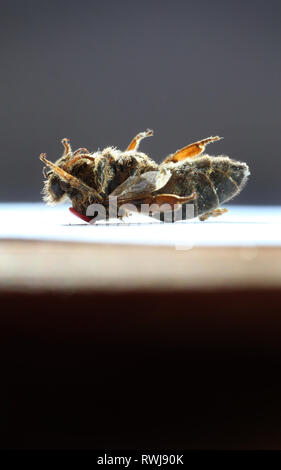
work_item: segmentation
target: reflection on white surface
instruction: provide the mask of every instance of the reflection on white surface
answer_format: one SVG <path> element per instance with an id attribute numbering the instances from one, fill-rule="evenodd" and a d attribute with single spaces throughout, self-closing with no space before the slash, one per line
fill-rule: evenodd
<path id="1" fill-rule="evenodd" d="M 281 207 L 257 206 L 228 206 L 229 212 L 217 218 L 212 218 L 204 222 L 194 219 L 173 224 L 165 224 L 144 216 L 133 215 L 121 222 L 113 220 L 106 224 L 88 224 L 77 218 L 69 212 L 68 205 L 49 207 L 42 203 L 14 204 L 0 204 L 0 238 L 67 241 L 102 243 L 164 245 L 175 246 L 179 249 L 186 249 L 196 246 L 243 246 L 281 245 Z"/>

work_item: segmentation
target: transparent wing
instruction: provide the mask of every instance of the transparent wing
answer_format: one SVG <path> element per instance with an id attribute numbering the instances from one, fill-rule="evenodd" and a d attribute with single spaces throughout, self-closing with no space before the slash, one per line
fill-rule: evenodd
<path id="1" fill-rule="evenodd" d="M 169 180 L 171 176 L 171 172 L 167 170 L 162 169 L 159 171 L 150 171 L 138 176 L 132 176 L 128 178 L 113 191 L 108 197 L 118 197 L 118 202 L 125 202 L 143 199 L 148 196 L 152 193 L 164 187 Z"/>

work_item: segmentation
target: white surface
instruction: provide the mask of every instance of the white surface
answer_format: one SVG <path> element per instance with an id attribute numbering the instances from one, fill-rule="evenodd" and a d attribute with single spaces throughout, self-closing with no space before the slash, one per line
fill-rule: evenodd
<path id="1" fill-rule="evenodd" d="M 111 221 L 111 223 L 93 225 L 85 223 L 70 213 L 68 209 L 69 205 L 65 205 L 54 207 L 48 207 L 42 203 L 18 204 L 0 204 L 0 238 L 67 241 L 101 243 L 166 245 L 174 246 L 178 249 L 188 249 L 194 246 L 255 246 L 274 245 L 281 246 L 281 207 L 233 206 L 228 206 L 229 212 L 217 218 L 212 218 L 202 223 L 197 219 L 171 224 L 160 223 L 154 219 L 136 215 L 129 217 L 123 222 Z"/>

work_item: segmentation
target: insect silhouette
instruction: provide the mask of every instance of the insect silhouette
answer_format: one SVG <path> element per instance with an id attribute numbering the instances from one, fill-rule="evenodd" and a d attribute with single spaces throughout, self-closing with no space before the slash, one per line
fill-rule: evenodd
<path id="1" fill-rule="evenodd" d="M 86 148 L 80 148 L 73 152 L 68 139 L 63 139 L 62 143 L 64 147 L 63 155 L 54 163 L 47 160 L 45 154 L 41 154 L 40 158 L 46 165 L 43 170 L 45 178 L 43 193 L 43 199 L 49 204 L 56 204 L 68 198 L 72 201 L 72 210 L 88 220 L 86 216 L 87 208 L 93 204 L 104 204 L 107 216 L 110 197 L 116 196 L 118 208 L 125 204 L 133 204 L 138 212 L 145 205 L 159 206 L 159 210 L 149 210 L 149 214 L 154 216 L 158 212 L 162 218 L 166 211 L 175 215 L 179 209 L 186 209 L 187 205 L 192 203 L 194 210 L 192 217 L 199 216 L 200 220 L 206 220 L 209 216 L 216 217 L 228 210 L 221 208 L 222 204 L 236 196 L 243 188 L 250 173 L 246 163 L 237 161 L 225 156 L 210 156 L 204 153 L 207 144 L 221 140 L 218 136 L 206 138 L 182 148 L 164 159 L 162 163 L 158 164 L 145 154 L 137 150 L 142 139 L 153 135 L 153 131 L 149 129 L 136 135 L 124 152 L 111 146 L 91 154 Z"/>

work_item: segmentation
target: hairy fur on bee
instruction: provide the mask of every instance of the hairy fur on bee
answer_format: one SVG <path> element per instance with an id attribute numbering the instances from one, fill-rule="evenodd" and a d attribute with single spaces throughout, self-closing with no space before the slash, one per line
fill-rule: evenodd
<path id="1" fill-rule="evenodd" d="M 139 208 L 141 204 L 147 200 L 147 193 L 153 194 L 152 199 L 160 195 L 167 197 L 174 196 L 175 201 L 181 200 L 182 208 L 187 207 L 183 201 L 188 200 L 188 195 L 195 195 L 191 198 L 194 205 L 194 217 L 199 216 L 206 218 L 212 212 L 218 215 L 224 211 L 219 209 L 222 204 L 236 196 L 243 188 L 250 173 L 246 163 L 240 162 L 223 155 L 214 157 L 207 154 L 203 154 L 206 144 L 221 139 L 217 136 L 204 139 L 188 146 L 168 157 L 159 165 L 143 152 L 138 151 L 139 140 L 153 134 L 148 130 L 137 135 L 125 152 L 112 147 L 108 147 L 101 151 L 90 153 L 85 149 L 80 149 L 73 153 L 67 139 L 63 140 L 65 151 L 62 157 L 53 164 L 44 158 L 44 153 L 40 157 L 50 168 L 44 172 L 46 179 L 43 190 L 43 200 L 49 204 L 56 204 L 68 198 L 72 201 L 72 207 L 81 214 L 85 215 L 88 207 L 94 203 L 106 203 L 110 195 L 115 194 L 121 195 L 120 190 L 127 191 L 127 202 L 131 202 Z M 170 176 L 163 179 L 163 174 Z"/>
<path id="2" fill-rule="evenodd" d="M 108 147 L 103 150 L 91 154 L 92 160 L 85 158 L 80 159 L 71 167 L 67 169 L 71 174 L 75 176 L 97 190 L 97 191 L 104 200 L 118 186 L 131 176 L 137 176 L 146 172 L 158 169 L 158 164 L 142 152 L 132 150 L 125 152 L 112 147 Z M 101 202 L 89 193 L 86 201 L 82 196 L 81 192 L 73 187 L 69 184 L 61 181 L 57 175 L 52 174 L 44 183 L 43 194 L 44 201 L 48 204 L 55 204 L 64 201 L 67 196 L 72 202 L 73 208 L 82 214 L 86 214 L 87 207 L 92 204 Z M 67 167 L 67 162 L 73 155 L 57 160 L 55 164 L 61 167 Z"/>
<path id="3" fill-rule="evenodd" d="M 175 163 L 171 162 L 167 163 L 163 163 L 159 166 L 171 170 L 172 176 L 165 187 L 161 188 L 161 192 L 172 192 L 180 196 L 196 192 L 197 198 L 193 201 L 194 205 L 194 217 L 211 211 L 217 208 L 237 195 L 238 195 L 245 185 L 249 174 L 249 170 L 247 164 L 231 159 L 225 155 L 215 157 L 205 154 L 203 155 Z"/>

